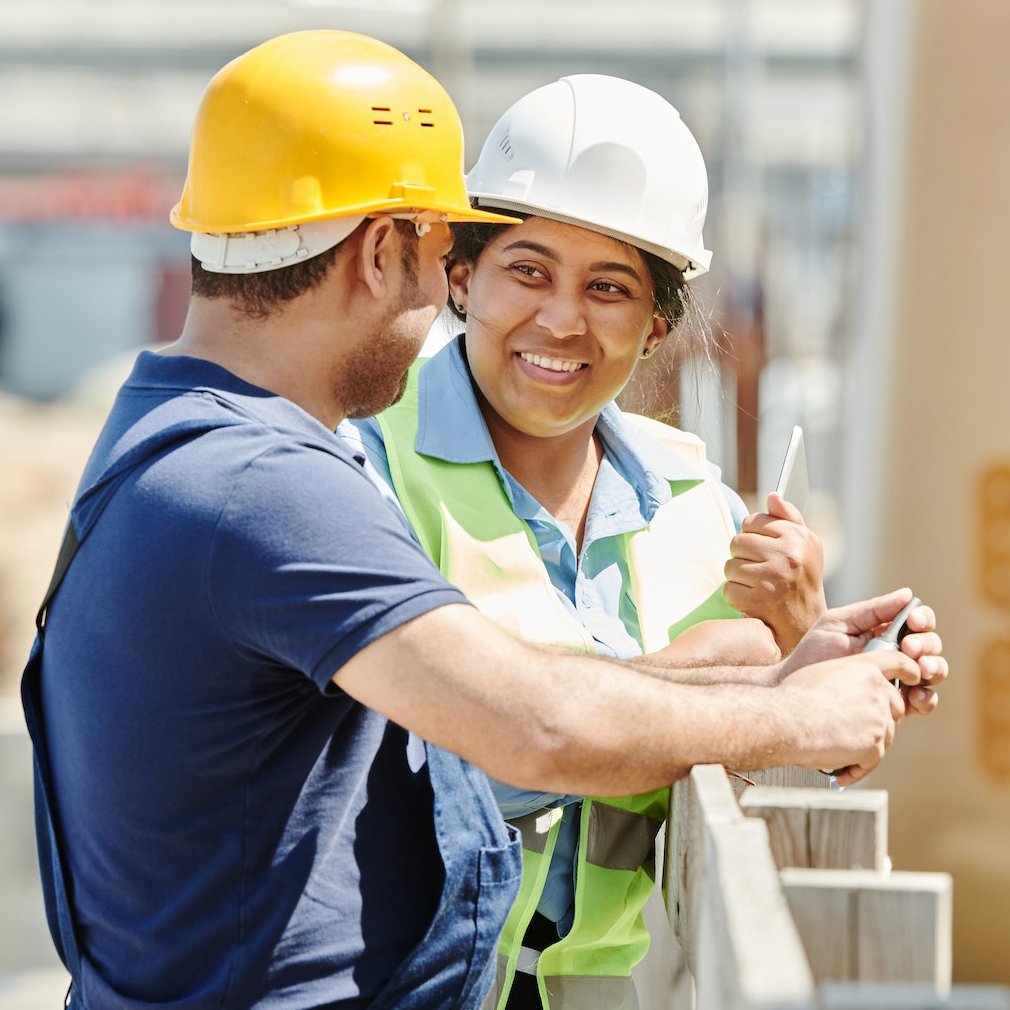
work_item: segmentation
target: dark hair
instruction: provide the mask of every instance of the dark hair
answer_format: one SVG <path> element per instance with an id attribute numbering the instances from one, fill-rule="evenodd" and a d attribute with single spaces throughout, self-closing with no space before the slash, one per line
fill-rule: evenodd
<path id="1" fill-rule="evenodd" d="M 671 263 L 652 253 L 638 248 L 631 243 L 625 243 L 636 249 L 643 258 L 653 282 L 655 311 L 666 319 L 670 329 L 675 329 L 684 316 L 691 292 L 681 271 Z M 484 250 L 499 233 L 512 226 L 507 224 L 466 222 L 451 225 L 454 241 L 452 249 L 447 259 L 447 271 L 456 262 L 468 262 L 476 264 Z M 465 320 L 465 315 L 457 310 L 450 297 L 449 309 L 459 320 Z M 524 219 L 532 215 L 515 212 L 510 210 L 508 214 Z"/>
<path id="2" fill-rule="evenodd" d="M 265 320 L 283 304 L 296 298 L 318 286 L 324 280 L 347 239 L 304 261 L 273 270 L 249 274 L 215 273 L 204 269 L 198 259 L 191 257 L 192 294 L 207 298 L 226 298 L 234 302 L 240 311 L 249 318 Z M 418 261 L 416 232 L 412 221 L 393 220 L 401 241 L 401 262 L 408 276 L 416 279 Z"/>
<path id="3" fill-rule="evenodd" d="M 296 298 L 319 285 L 324 279 L 337 256 L 339 244 L 307 260 L 285 267 L 258 273 L 246 274 L 218 273 L 205 270 L 198 259 L 191 256 L 192 294 L 206 298 L 225 298 L 231 300 L 243 314 L 250 318 L 265 320 L 284 303 Z"/>

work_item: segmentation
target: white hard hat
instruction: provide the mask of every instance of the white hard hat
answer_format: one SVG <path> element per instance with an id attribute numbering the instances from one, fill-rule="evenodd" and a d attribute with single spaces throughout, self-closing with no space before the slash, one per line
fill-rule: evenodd
<path id="1" fill-rule="evenodd" d="M 491 130 L 477 161 L 466 177 L 467 190 L 476 206 L 524 212 L 580 226 L 623 240 L 675 264 L 688 278 L 706 272 L 712 259 L 701 235 L 708 203 L 707 174 L 701 150 L 676 109 L 657 93 L 627 80 L 601 75 L 573 75 L 534 90 L 510 107 Z"/>

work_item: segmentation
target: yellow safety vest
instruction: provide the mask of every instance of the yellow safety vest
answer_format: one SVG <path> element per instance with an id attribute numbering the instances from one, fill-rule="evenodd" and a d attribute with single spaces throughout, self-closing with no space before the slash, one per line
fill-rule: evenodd
<path id="1" fill-rule="evenodd" d="M 419 541 L 443 572 L 476 606 L 502 626 L 524 639 L 595 653 L 594 639 L 559 601 L 529 526 L 515 515 L 492 463 L 452 463 L 416 452 L 419 361 L 412 369 L 406 392 L 400 402 L 379 415 L 393 486 Z M 592 797 L 582 803 L 577 865 L 574 920 L 570 932 L 539 954 L 536 972 L 543 1005 L 551 1010 L 636 1010 L 638 1003 L 630 972 L 646 953 L 650 942 L 641 911 L 655 883 L 654 840 L 668 810 L 669 789 L 621 798 Z M 698 438 L 646 418 L 625 415 L 629 420 L 699 466 L 697 479 L 671 481 L 672 499 L 658 509 L 648 527 L 624 535 L 629 594 L 637 608 L 643 652 L 658 650 L 688 627 L 702 620 L 739 616 L 722 598 L 723 571 L 734 526 L 719 483 L 708 474 L 703 443 Z M 497 982 L 483 1007 L 504 1009 L 525 933 L 541 897 L 560 824 L 561 811 L 553 808 L 513 820 L 523 838 L 523 881 L 500 940 Z"/>

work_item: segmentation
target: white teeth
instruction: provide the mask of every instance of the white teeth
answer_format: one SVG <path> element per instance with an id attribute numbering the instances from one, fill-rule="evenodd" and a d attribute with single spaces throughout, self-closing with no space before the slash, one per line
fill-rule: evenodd
<path id="1" fill-rule="evenodd" d="M 525 352 L 520 352 L 520 357 L 525 360 L 533 364 L 553 371 L 562 372 L 573 372 L 578 370 L 583 367 L 582 363 L 578 362 L 547 358 L 542 356 Z"/>

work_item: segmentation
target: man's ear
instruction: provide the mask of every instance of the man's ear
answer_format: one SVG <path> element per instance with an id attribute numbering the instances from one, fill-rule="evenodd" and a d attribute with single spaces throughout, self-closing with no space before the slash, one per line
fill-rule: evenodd
<path id="1" fill-rule="evenodd" d="M 369 219 L 361 234 L 356 257 L 356 274 L 374 298 L 383 299 L 389 292 L 391 265 L 397 261 L 397 235 L 393 218 L 380 216 L 375 218 Z"/>
<path id="2" fill-rule="evenodd" d="M 473 264 L 466 260 L 456 260 L 450 263 L 447 274 L 450 297 L 461 312 L 465 314 L 469 293 L 469 282 L 472 276 Z"/>

